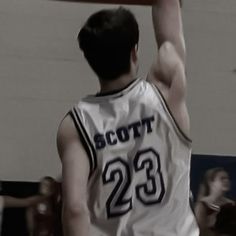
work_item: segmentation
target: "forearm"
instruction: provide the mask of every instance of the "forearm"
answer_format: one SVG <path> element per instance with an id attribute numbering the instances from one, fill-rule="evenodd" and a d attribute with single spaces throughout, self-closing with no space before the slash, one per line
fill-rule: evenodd
<path id="1" fill-rule="evenodd" d="M 15 207 L 16 208 L 27 207 L 31 206 L 35 204 L 44 198 L 40 196 L 35 196 L 24 198 L 18 198 L 10 196 L 3 196 L 4 200 L 4 207 L 7 208 L 11 208 Z"/>
<path id="2" fill-rule="evenodd" d="M 9 196 L 4 196 L 4 207 L 6 208 L 10 207 L 8 208 L 17 207 L 15 208 L 20 207 L 18 208 L 23 207 L 27 207 L 27 201 L 25 199 L 17 198 Z"/>
<path id="3" fill-rule="evenodd" d="M 168 41 L 169 42 L 174 45 L 175 48 L 177 52 L 183 61 L 184 63 L 185 59 L 185 43 L 183 33 L 183 29 L 181 13 L 180 2 L 179 0 L 154 0 L 152 10 L 152 14 L 154 30 L 157 44 L 158 48 L 160 48 L 164 42 Z"/>
<path id="4" fill-rule="evenodd" d="M 67 211 L 63 211 L 63 215 L 62 219 L 63 225 L 64 236 L 89 236 L 89 215 L 87 211 L 80 212 L 74 213 Z"/>

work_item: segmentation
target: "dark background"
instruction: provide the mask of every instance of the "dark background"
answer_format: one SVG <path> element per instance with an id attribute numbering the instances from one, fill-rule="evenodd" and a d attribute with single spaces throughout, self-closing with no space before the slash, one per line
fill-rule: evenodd
<path id="1" fill-rule="evenodd" d="M 28 234 L 27 228 L 26 225 L 26 219 L 25 208 L 5 208 L 3 213 L 2 230 L 2 236 L 27 236 Z M 0 194 L 3 195 L 8 195 L 21 198 L 34 195 L 38 193 L 39 186 L 39 182 L 28 182 L 2 181 L 1 184 L 1 190 Z"/>

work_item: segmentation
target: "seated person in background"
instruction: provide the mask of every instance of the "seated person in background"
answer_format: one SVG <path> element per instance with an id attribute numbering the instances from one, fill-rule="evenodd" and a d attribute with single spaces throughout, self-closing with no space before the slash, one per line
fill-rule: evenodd
<path id="1" fill-rule="evenodd" d="M 230 185 L 231 185 L 228 173 L 222 168 L 214 168 L 207 171 L 204 177 L 204 179 L 200 187 L 197 200 L 195 207 L 195 212 L 196 218 L 200 228 L 200 236 L 216 236 L 220 235 L 216 232 L 215 227 L 217 216 L 223 206 L 227 204 L 234 205 L 233 201 L 224 195 L 230 190 Z"/>
<path id="2" fill-rule="evenodd" d="M 41 180 L 40 184 L 40 188 L 39 192 L 42 199 L 35 204 L 31 205 L 27 210 L 27 222 L 30 235 L 31 236 L 52 236 L 56 235 L 55 233 L 55 229 L 57 209 L 58 196 L 59 192 L 58 184 L 53 178 L 49 177 L 45 177 Z"/>

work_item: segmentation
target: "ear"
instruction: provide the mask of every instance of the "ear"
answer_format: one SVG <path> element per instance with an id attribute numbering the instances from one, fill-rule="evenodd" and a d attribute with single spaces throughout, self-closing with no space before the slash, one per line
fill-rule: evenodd
<path id="1" fill-rule="evenodd" d="M 138 46 L 136 43 L 135 47 L 131 50 L 131 60 L 136 63 L 138 59 Z"/>

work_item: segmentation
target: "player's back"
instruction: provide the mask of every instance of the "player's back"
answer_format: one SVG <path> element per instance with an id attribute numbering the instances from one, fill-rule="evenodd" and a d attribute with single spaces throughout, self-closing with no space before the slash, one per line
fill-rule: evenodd
<path id="1" fill-rule="evenodd" d="M 123 90 L 110 94 L 99 96 L 88 96 L 72 109 L 71 115 L 82 138 L 89 157 L 91 170 L 89 179 L 88 194 L 88 204 L 91 222 L 91 236 L 97 236 L 194 236 L 198 236 L 198 229 L 192 212 L 189 205 L 189 179 L 191 148 L 191 141 L 181 132 L 170 113 L 161 95 L 155 86 L 141 79 L 137 79 Z"/>

